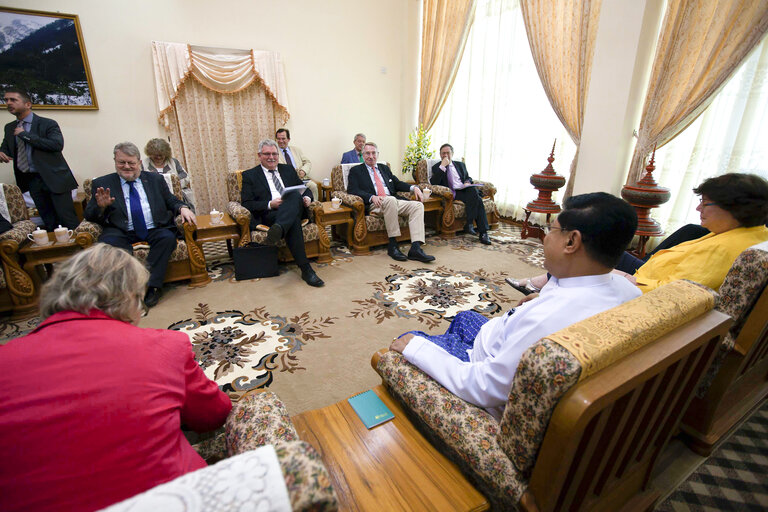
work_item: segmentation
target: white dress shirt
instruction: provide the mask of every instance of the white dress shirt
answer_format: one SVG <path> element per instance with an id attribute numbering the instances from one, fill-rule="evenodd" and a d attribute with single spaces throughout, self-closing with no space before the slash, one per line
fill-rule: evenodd
<path id="1" fill-rule="evenodd" d="M 538 298 L 525 303 L 503 315 L 492 319 L 483 325 L 475 339 L 473 349 L 468 350 L 470 362 L 463 362 L 435 344 L 420 336 L 414 336 L 402 352 L 406 359 L 424 371 L 455 395 L 471 403 L 487 409 L 495 418 L 500 419 L 507 401 L 516 370 L 524 351 L 540 339 L 561 329 L 641 295 L 641 291 L 624 277 L 610 273 L 606 274 L 559 279 L 552 277 L 542 289 Z"/>

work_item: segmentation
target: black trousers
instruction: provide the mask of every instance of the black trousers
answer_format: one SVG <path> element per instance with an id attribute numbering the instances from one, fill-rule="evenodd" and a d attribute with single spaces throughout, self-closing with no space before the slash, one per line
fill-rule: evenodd
<path id="1" fill-rule="evenodd" d="M 615 269 L 617 269 L 630 274 L 634 274 L 640 266 L 642 266 L 652 256 L 658 251 L 670 248 L 684 242 L 697 239 L 709 233 L 709 230 L 697 224 L 690 224 L 682 227 L 673 233 L 659 244 L 654 250 L 646 255 L 644 259 L 640 259 L 626 252 L 622 254 L 622 256 Z"/>
<path id="2" fill-rule="evenodd" d="M 71 195 L 71 190 L 64 193 L 56 193 L 52 192 L 42 179 L 38 173 L 29 173 L 27 180 L 30 194 L 36 206 L 45 225 L 47 231 L 52 231 L 61 225 L 70 229 L 74 229 L 78 226 L 79 222 L 74 209 L 74 204 Z"/>
<path id="3" fill-rule="evenodd" d="M 99 242 L 108 244 L 125 250 L 133 254 L 132 244 L 142 241 L 148 242 L 150 246 L 149 253 L 146 260 L 146 264 L 150 272 L 148 286 L 152 287 L 161 288 L 163 284 L 164 278 L 170 257 L 177 245 L 177 240 L 174 232 L 166 228 L 153 228 L 148 231 L 148 235 L 145 240 L 137 236 L 134 231 L 119 233 L 113 232 L 99 237 Z"/>
<path id="4" fill-rule="evenodd" d="M 301 223 L 302 219 L 307 217 L 303 201 L 303 197 L 299 194 L 294 192 L 285 196 L 280 206 L 275 210 L 270 210 L 262 216 L 262 224 L 269 226 L 275 224 L 279 224 L 282 228 L 286 245 L 298 266 L 303 267 L 309 263 L 306 254 Z"/>
<path id="5" fill-rule="evenodd" d="M 467 217 L 466 222 L 467 226 L 471 226 L 476 221 L 477 229 L 480 233 L 488 232 L 489 227 L 486 214 L 482 200 L 481 194 L 476 186 L 456 191 L 456 199 L 461 201 L 465 204 Z"/>

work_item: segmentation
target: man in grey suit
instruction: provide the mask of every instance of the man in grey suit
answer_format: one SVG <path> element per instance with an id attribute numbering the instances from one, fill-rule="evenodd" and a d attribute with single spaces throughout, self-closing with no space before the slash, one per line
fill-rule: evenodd
<path id="1" fill-rule="evenodd" d="M 177 244 L 177 230 L 174 221 L 175 215 L 181 215 L 183 222 L 196 223 L 196 217 L 189 207 L 171 193 L 162 174 L 141 171 L 141 157 L 138 148 L 130 142 L 116 144 L 114 150 L 115 172 L 95 179 L 92 184 L 93 194 L 83 214 L 87 220 L 100 224 L 104 229 L 98 241 L 132 252 L 132 244 L 141 241 L 147 242 L 150 247 L 146 262 L 149 268 L 150 276 L 144 302 L 147 307 L 152 307 L 158 303 L 169 259 Z"/>
<path id="2" fill-rule="evenodd" d="M 12 160 L 16 181 L 22 192 L 29 191 L 32 198 L 48 231 L 52 231 L 60 225 L 73 229 L 80 223 L 74 209 L 71 193 L 78 185 L 62 153 L 64 142 L 61 131 L 56 121 L 33 114 L 31 98 L 25 91 L 18 89 L 9 89 L 3 94 L 7 110 L 18 119 L 5 125 L 3 142 L 0 146 L 0 162 L 8 164 Z"/>

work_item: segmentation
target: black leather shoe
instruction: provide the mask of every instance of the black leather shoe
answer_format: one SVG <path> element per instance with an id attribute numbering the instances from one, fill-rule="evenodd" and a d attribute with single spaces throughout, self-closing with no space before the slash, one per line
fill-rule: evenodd
<path id="1" fill-rule="evenodd" d="M 408 258 L 401 252 L 397 246 L 393 246 L 395 247 L 389 247 L 388 250 L 388 255 L 392 258 L 397 261 L 406 261 Z"/>
<path id="2" fill-rule="evenodd" d="M 267 233 L 266 240 L 267 244 L 272 245 L 277 245 L 279 241 L 283 238 L 283 228 L 278 224 L 273 224 L 269 229 Z"/>
<path id="3" fill-rule="evenodd" d="M 301 276 L 304 281 L 311 286 L 316 287 L 320 287 L 324 286 L 324 282 L 320 279 L 311 267 L 302 270 Z"/>
<path id="4" fill-rule="evenodd" d="M 413 260 L 420 261 L 426 263 L 434 261 L 436 257 L 424 253 L 421 247 L 416 247 L 412 246 L 408 254 L 408 259 Z"/>
<path id="5" fill-rule="evenodd" d="M 479 234 L 479 240 L 482 244 L 487 245 L 492 245 L 491 241 L 487 232 L 484 232 Z"/>
<path id="6" fill-rule="evenodd" d="M 467 225 L 464 230 L 465 233 L 471 235 L 475 235 L 479 234 L 477 232 L 472 225 Z"/>
<path id="7" fill-rule="evenodd" d="M 144 303 L 147 308 L 151 308 L 157 305 L 159 301 L 162 294 L 162 289 L 155 287 L 149 287 L 146 292 L 144 299 Z"/>

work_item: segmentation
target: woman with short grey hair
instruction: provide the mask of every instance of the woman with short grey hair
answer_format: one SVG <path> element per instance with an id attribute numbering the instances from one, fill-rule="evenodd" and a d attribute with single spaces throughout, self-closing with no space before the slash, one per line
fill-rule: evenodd
<path id="1" fill-rule="evenodd" d="M 153 138 L 148 141 L 144 149 L 146 156 L 142 161 L 142 170 L 149 172 L 153 172 L 165 175 L 170 174 L 176 174 L 179 179 L 181 185 L 183 198 L 193 211 L 195 211 L 195 197 L 194 192 L 191 187 L 191 181 L 187 172 L 179 161 L 172 156 L 172 150 L 170 145 L 166 140 L 159 138 Z"/>
<path id="2" fill-rule="evenodd" d="M 49 282 L 42 288 L 41 309 L 42 323 L 29 334 L 0 346 L 0 449 L 5 467 L 14 469 L 0 478 L 0 493 L 3 510 L 99 510 L 207 465 L 182 434 L 181 426 L 201 433 L 222 427 L 232 407 L 230 399 L 204 373 L 196 361 L 190 338 L 182 332 L 138 327 L 148 273 L 139 261 L 123 250 L 101 243 L 77 254 L 56 268 Z"/>

